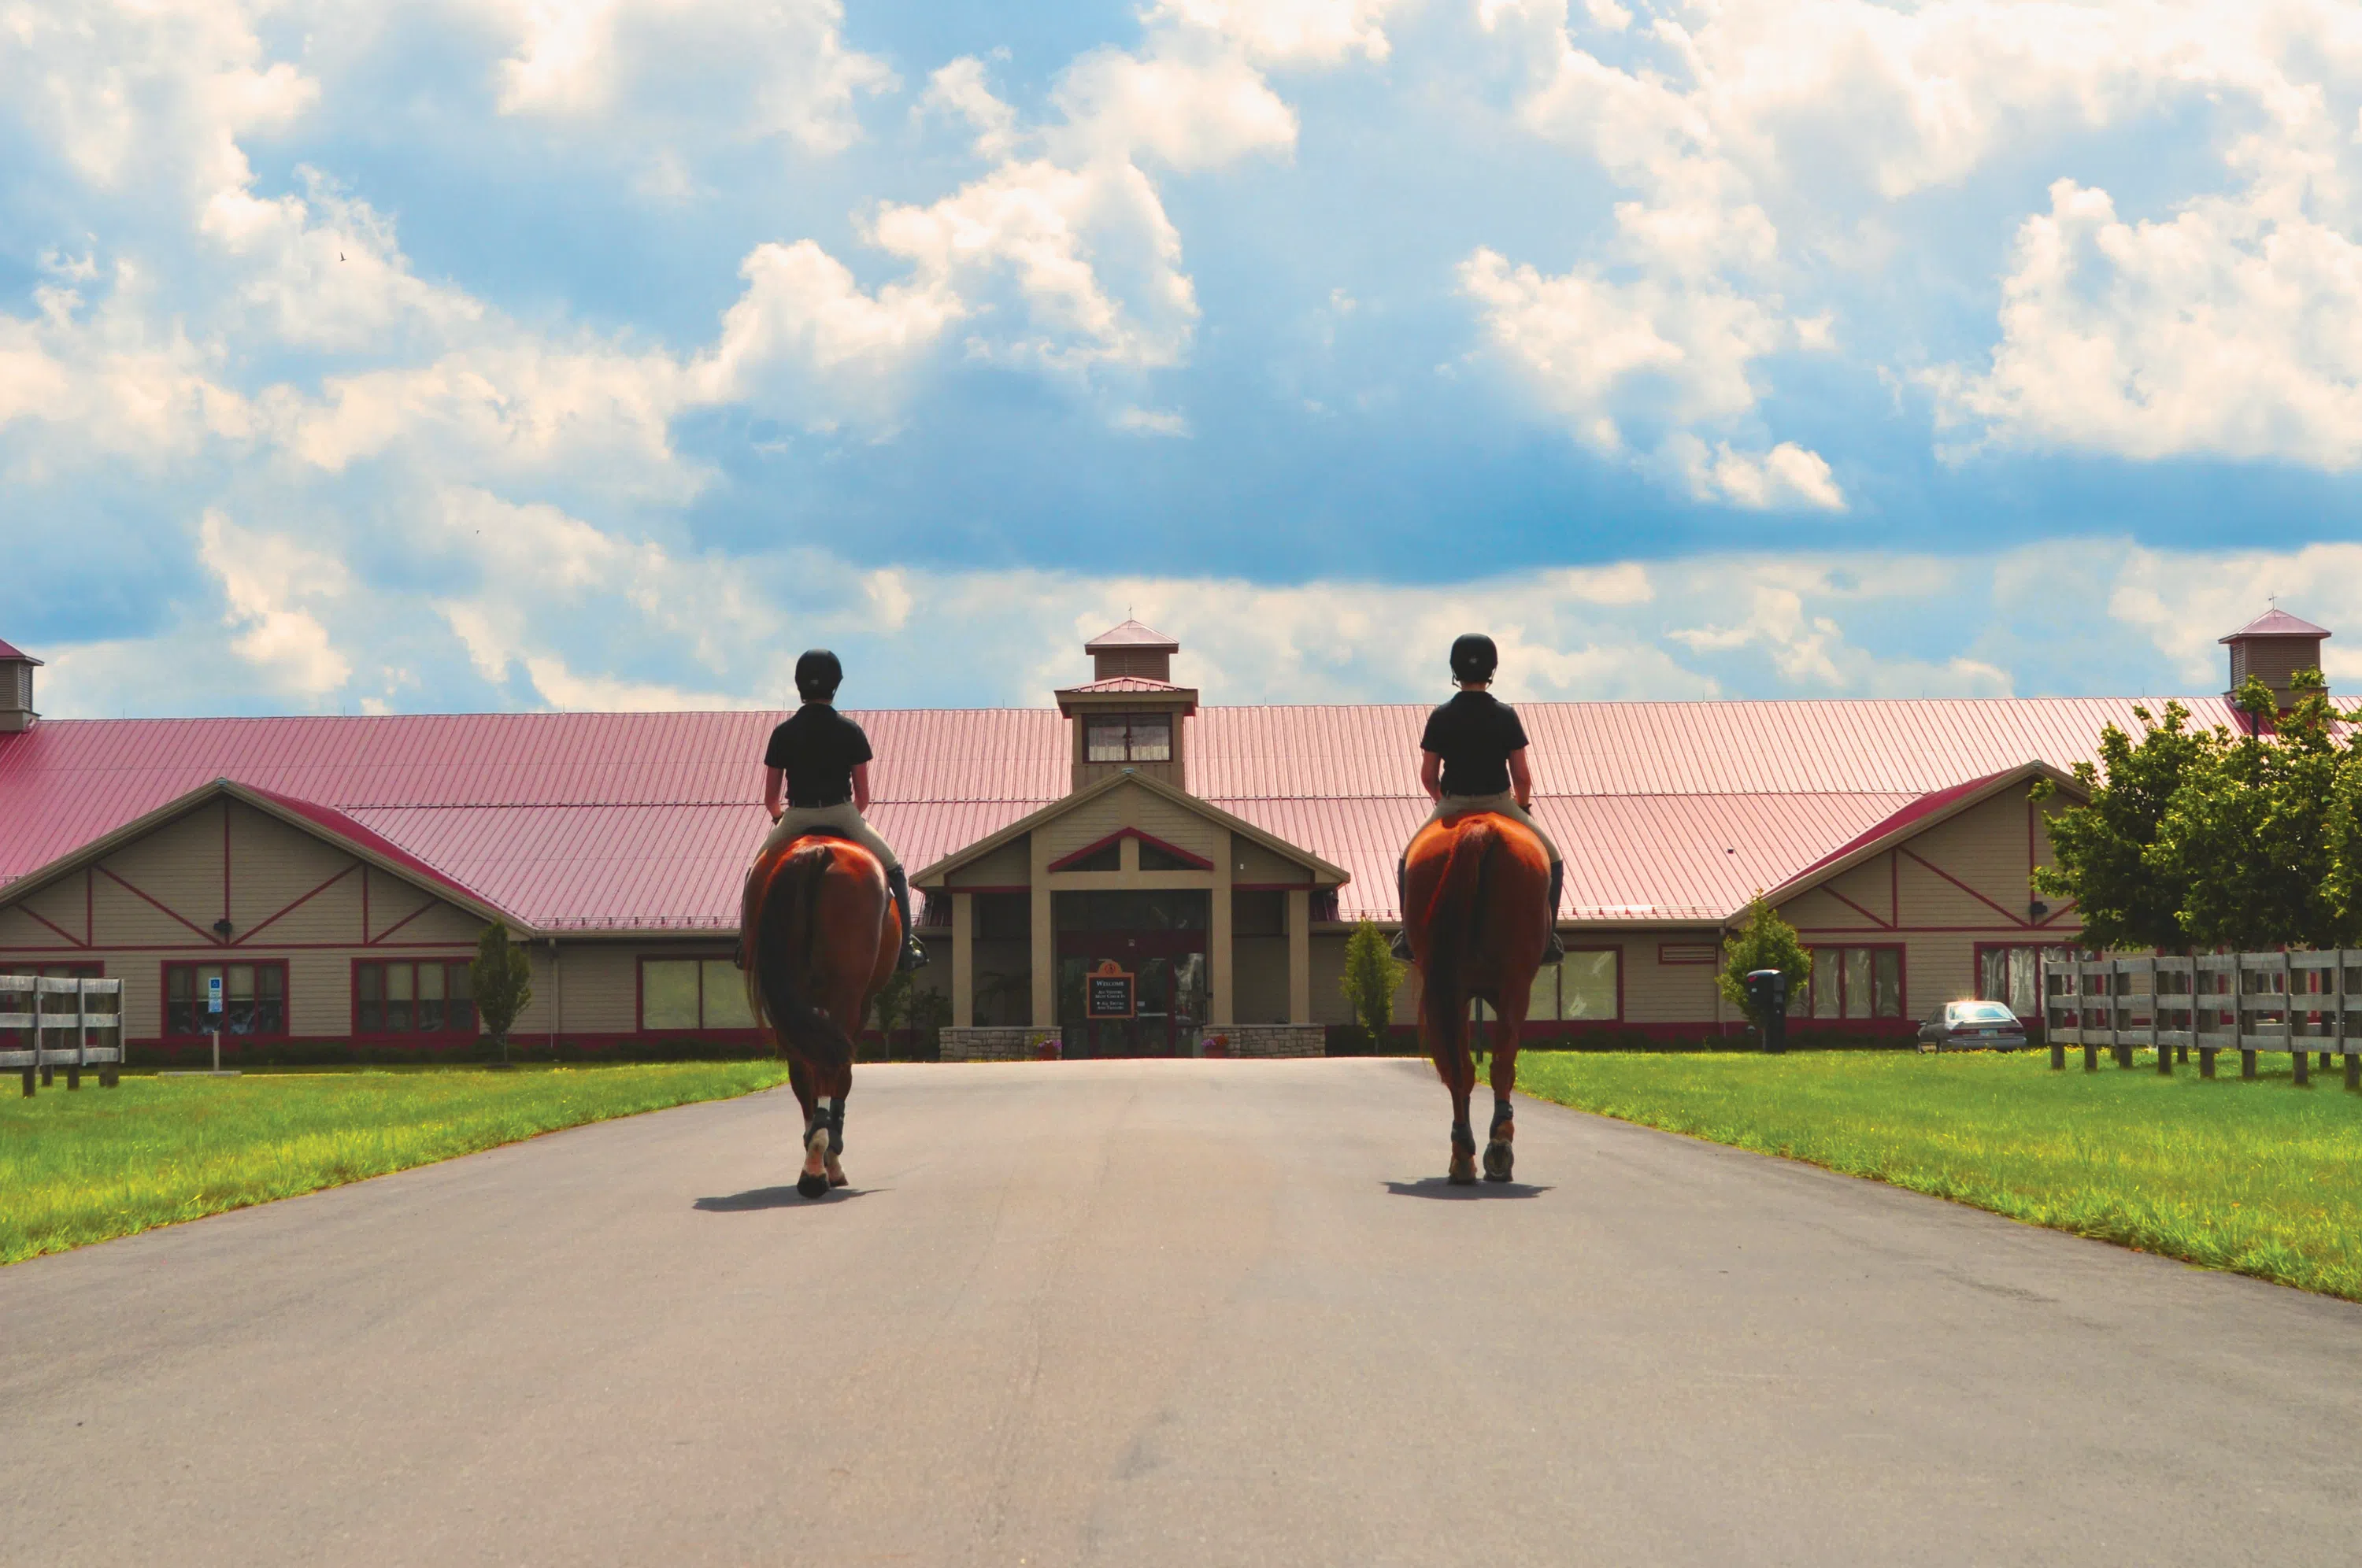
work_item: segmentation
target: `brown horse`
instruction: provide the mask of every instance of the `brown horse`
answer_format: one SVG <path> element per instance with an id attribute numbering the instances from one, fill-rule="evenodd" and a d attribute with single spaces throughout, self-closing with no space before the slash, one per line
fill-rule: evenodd
<path id="1" fill-rule="evenodd" d="M 1429 823 L 1416 835 L 1407 851 L 1404 881 L 1405 914 L 1411 953 L 1422 977 L 1421 1041 L 1453 1099 L 1450 1180 L 1458 1186 L 1474 1183 L 1474 1142 L 1468 1117 L 1475 1071 L 1467 1018 L 1472 999 L 1485 1000 L 1496 1014 L 1491 1078 L 1496 1102 L 1483 1167 L 1486 1180 L 1504 1183 L 1511 1178 L 1515 1129 L 1511 1105 L 1519 1038 L 1545 945 L 1550 862 L 1540 841 L 1525 825 L 1496 813 L 1480 812 L 1449 823 Z"/>
<path id="2" fill-rule="evenodd" d="M 816 833 L 765 848 L 747 875 L 742 907 L 743 952 L 750 1004 L 756 1019 L 767 1023 L 789 1066 L 790 1085 L 803 1111 L 805 1162 L 796 1187 L 802 1196 L 814 1198 L 847 1182 L 841 1166 L 844 1099 L 850 1088 L 853 1039 L 872 1000 L 894 973 L 903 934 L 883 867 L 870 852 L 848 841 Z"/>

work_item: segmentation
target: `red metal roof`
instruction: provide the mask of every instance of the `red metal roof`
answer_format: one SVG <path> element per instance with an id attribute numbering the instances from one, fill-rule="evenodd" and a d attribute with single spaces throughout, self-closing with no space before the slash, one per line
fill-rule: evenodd
<path id="1" fill-rule="evenodd" d="M 37 666 L 43 666 L 43 661 L 23 653 L 5 641 L 0 641 L 0 660 L 18 661 Z"/>
<path id="2" fill-rule="evenodd" d="M 1087 642 L 1084 651 L 1091 653 L 1118 648 L 1141 648 L 1171 652 L 1178 650 L 1179 645 L 1176 640 L 1133 619 L 1128 619 Z"/>
<path id="3" fill-rule="evenodd" d="M 2228 644 L 2244 638 L 2264 636 L 2296 636 L 2325 639 L 2333 635 L 2325 629 L 2290 614 L 2274 607 L 2232 634 L 2218 639 L 2220 643 Z"/>
<path id="4" fill-rule="evenodd" d="M 760 755 L 778 713 L 713 712 L 50 721 L 0 740 L 0 883 L 16 879 L 221 776 L 342 818 L 536 927 L 724 929 L 734 920 L 737 878 L 762 830 Z M 2092 756 L 2103 723 L 2136 729 L 2133 699 L 1944 699 L 1917 701 L 1522 704 L 1546 825 L 1569 858 L 1569 911 L 1599 918 L 1717 919 L 1928 793 L 2040 759 L 2063 767 Z M 1352 873 L 1341 912 L 1392 917 L 1394 859 L 1427 808 L 1415 779 L 1424 706 L 1203 708 L 1188 744 L 1192 792 Z M 926 865 L 1067 794 L 1071 761 L 1067 723 L 1054 709 L 859 711 L 875 749 L 873 820 L 912 867 Z M 2183 698 L 2202 724 L 2232 722 L 2228 702 Z"/>
<path id="5" fill-rule="evenodd" d="M 1072 693 L 1105 693 L 1109 692 L 1168 694 L 1185 692 L 1192 690 L 1172 682 L 1137 676 L 1118 676 L 1059 689 L 1058 694 L 1062 696 Z"/>

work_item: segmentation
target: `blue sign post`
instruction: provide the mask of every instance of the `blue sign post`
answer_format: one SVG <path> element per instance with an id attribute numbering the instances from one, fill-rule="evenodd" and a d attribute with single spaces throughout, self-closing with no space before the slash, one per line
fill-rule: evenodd
<path id="1" fill-rule="evenodd" d="M 219 1055 L 220 1044 L 220 1016 L 223 1011 L 223 977 L 217 974 L 207 977 L 207 1010 L 212 1021 L 213 1072 L 218 1076 L 221 1071 Z"/>

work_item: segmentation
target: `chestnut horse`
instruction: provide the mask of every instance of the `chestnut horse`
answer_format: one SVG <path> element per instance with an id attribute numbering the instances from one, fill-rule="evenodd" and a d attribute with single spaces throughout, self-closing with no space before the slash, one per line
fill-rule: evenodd
<path id="1" fill-rule="evenodd" d="M 1510 1180 L 1515 1131 L 1511 1102 L 1519 1038 L 1545 945 L 1550 862 L 1540 841 L 1522 823 L 1495 813 L 1478 812 L 1448 824 L 1429 822 L 1414 838 L 1407 853 L 1404 889 L 1406 924 L 1414 962 L 1421 972 L 1420 1038 L 1453 1099 L 1450 1180 L 1456 1185 L 1473 1184 L 1475 1147 L 1468 1114 L 1475 1073 L 1468 1022 L 1471 999 L 1485 1000 L 1496 1015 L 1490 1077 L 1496 1101 L 1483 1168 L 1489 1182 Z"/>
<path id="2" fill-rule="evenodd" d="M 847 1184 L 841 1166 L 844 1099 L 850 1089 L 853 1038 L 875 997 L 893 975 L 903 935 L 883 867 L 869 851 L 845 840 L 814 833 L 764 849 L 747 874 L 742 907 L 742 950 L 750 1005 L 789 1063 L 790 1085 L 803 1111 L 805 1161 L 796 1188 L 806 1198 Z"/>

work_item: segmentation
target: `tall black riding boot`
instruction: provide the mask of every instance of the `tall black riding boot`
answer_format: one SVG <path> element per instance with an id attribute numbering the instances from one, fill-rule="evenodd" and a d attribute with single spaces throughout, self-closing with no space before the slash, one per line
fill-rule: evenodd
<path id="1" fill-rule="evenodd" d="M 1391 955 L 1398 961 L 1410 962 L 1412 958 L 1407 933 L 1407 911 L 1404 887 L 1407 870 L 1407 856 L 1397 860 L 1397 905 L 1403 915 L 1403 922 L 1397 929 L 1391 942 Z"/>
<path id="2" fill-rule="evenodd" d="M 888 873 L 889 888 L 900 913 L 904 941 L 897 969 L 907 973 L 923 966 L 929 962 L 928 955 L 916 937 L 912 921 L 911 894 L 906 873 L 903 867 L 897 866 Z"/>
<path id="3" fill-rule="evenodd" d="M 1548 921 L 1545 949 L 1541 964 L 1546 966 L 1560 963 L 1564 955 L 1564 950 L 1558 930 L 1558 915 L 1563 878 L 1563 864 L 1558 860 L 1551 862 Z"/>

